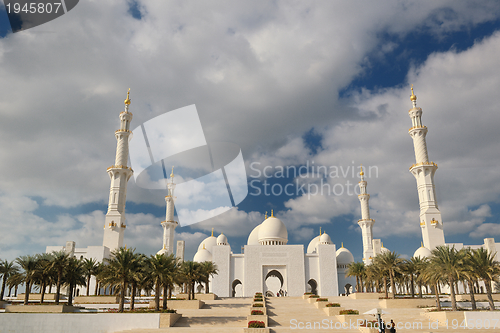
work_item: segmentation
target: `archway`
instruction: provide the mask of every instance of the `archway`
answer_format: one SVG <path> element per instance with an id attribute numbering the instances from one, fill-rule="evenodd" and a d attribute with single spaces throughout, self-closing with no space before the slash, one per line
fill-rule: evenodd
<path id="1" fill-rule="evenodd" d="M 284 279 L 281 273 L 277 270 L 273 269 L 274 270 L 269 271 L 265 277 L 264 281 L 265 287 L 266 292 L 265 293 L 267 297 L 272 297 L 276 295 L 280 290 L 282 290 L 284 283 Z"/>
<path id="2" fill-rule="evenodd" d="M 310 279 L 308 282 L 307 291 L 312 293 L 316 295 L 317 295 L 317 283 L 314 279 Z"/>
<path id="3" fill-rule="evenodd" d="M 348 296 L 348 295 L 352 293 L 352 290 L 353 288 L 351 284 L 347 283 L 344 287 L 345 294 Z"/>
<path id="4" fill-rule="evenodd" d="M 237 279 L 233 281 L 232 286 L 232 297 L 241 297 L 243 296 L 242 289 L 242 282 L 238 279 Z"/>

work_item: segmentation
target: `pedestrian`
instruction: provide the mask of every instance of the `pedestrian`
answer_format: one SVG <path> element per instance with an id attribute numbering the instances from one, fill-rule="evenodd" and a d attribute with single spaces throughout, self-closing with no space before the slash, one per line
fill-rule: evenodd
<path id="1" fill-rule="evenodd" d="M 391 318 L 391 321 L 389 325 L 389 332 L 392 333 L 396 333 L 395 324 L 393 320 Z"/>

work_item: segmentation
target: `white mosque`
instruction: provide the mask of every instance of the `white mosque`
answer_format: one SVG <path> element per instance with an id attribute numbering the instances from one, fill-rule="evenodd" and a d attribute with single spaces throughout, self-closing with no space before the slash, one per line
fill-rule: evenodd
<path id="1" fill-rule="evenodd" d="M 217 237 L 212 234 L 200 243 L 193 260 L 197 262 L 212 261 L 217 265 L 219 273 L 212 278 L 210 289 L 220 297 L 252 296 L 256 292 L 263 292 L 269 295 L 276 295 L 280 290 L 291 296 L 299 296 L 307 292 L 313 292 L 323 296 L 334 296 L 354 291 L 355 281 L 345 276 L 348 265 L 354 261 L 352 253 L 342 245 L 339 249 L 333 244 L 329 235 L 322 233 L 311 240 L 306 250 L 302 244 L 294 245 L 288 244 L 288 233 L 285 223 L 279 219 L 272 212 L 270 216 L 252 230 L 244 247 L 242 253 L 232 253 L 227 237 L 222 233 Z M 500 252 L 500 243 L 495 243 L 493 238 L 484 238 L 484 244 L 471 246 L 460 243 L 445 243 L 443 223 L 436 199 L 434 180 L 434 175 L 438 167 L 434 162 L 429 161 L 426 142 L 427 127 L 421 124 L 422 109 L 416 106 L 417 99 L 411 87 L 411 99 L 413 106 L 408 112 L 413 124 L 408 133 L 413 138 L 416 162 L 409 169 L 416 179 L 420 208 L 420 217 L 419 222 L 422 233 L 422 246 L 415 251 L 414 257 L 428 257 L 435 247 L 446 244 L 459 249 L 464 247 L 477 248 L 482 247 L 493 253 Z M 128 93 L 125 102 L 125 110 L 120 113 L 120 129 L 115 132 L 117 143 L 115 164 L 107 169 L 111 180 L 108 209 L 105 219 L 103 245 L 84 248 L 75 248 L 75 242 L 67 242 L 65 246 L 48 246 L 45 252 L 64 250 L 78 258 L 93 258 L 99 261 L 109 257 L 112 251 L 123 246 L 123 237 L 126 226 L 125 211 L 127 184 L 134 171 L 128 165 L 128 146 L 132 113 L 128 110 L 131 102 Z M 380 239 L 373 239 L 372 229 L 375 221 L 370 218 L 369 200 L 370 196 L 367 192 L 367 182 L 361 167 L 359 186 L 360 190 L 361 218 L 358 222 L 362 232 L 363 248 L 363 262 L 369 265 L 374 257 L 389 250 L 384 247 Z M 165 198 L 166 204 L 166 220 L 160 223 L 163 228 L 163 246 L 157 254 L 172 254 L 174 249 L 174 231 L 178 224 L 174 219 L 174 174 L 172 169 L 168 186 L 168 194 Z M 176 257 L 184 260 L 184 241 L 177 241 Z M 92 280 L 91 291 L 96 281 Z"/>

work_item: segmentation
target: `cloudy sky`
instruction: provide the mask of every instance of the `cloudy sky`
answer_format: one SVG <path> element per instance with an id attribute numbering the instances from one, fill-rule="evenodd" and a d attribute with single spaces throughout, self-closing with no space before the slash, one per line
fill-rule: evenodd
<path id="1" fill-rule="evenodd" d="M 306 244 L 323 229 L 339 247 L 342 241 L 359 261 L 362 255 L 359 200 L 347 188 L 356 183 L 359 164 L 371 167 L 368 183 L 375 238 L 381 238 L 387 248 L 409 257 L 421 243 L 415 178 L 407 171 L 415 159 L 409 134 L 410 84 L 414 85 L 418 106 L 423 108 L 423 122 L 429 129 L 427 137 L 429 157 L 440 166 L 435 176 L 437 196 L 444 223 L 446 241 L 480 245 L 487 236 L 500 241 L 500 177 L 497 169 L 500 162 L 500 106 L 500 3 L 492 1 L 244 1 L 167 1 L 87 0 L 53 21 L 12 34 L 4 7 L 0 6 L 0 258 L 11 260 L 20 255 L 44 252 L 47 245 L 62 245 L 68 240 L 77 241 L 77 247 L 102 244 L 102 229 L 109 191 L 109 178 L 105 169 L 114 163 L 116 141 L 114 137 L 127 89 L 131 88 L 132 128 L 166 112 L 195 104 L 207 142 L 229 142 L 240 147 L 246 167 L 249 195 L 236 207 L 204 222 L 176 228 L 176 239 L 186 240 L 186 257 L 191 259 L 199 242 L 209 235 L 212 228 L 227 235 L 233 251 L 238 254 L 249 233 L 271 209 L 288 226 L 289 244 Z M 148 255 L 161 249 L 161 221 L 165 219 L 164 196 L 138 186 L 132 179 L 128 186 L 126 244 Z M 297 177 L 279 174 L 280 167 L 303 169 Z M 336 193 L 315 193 L 315 185 L 336 189 Z M 210 199 L 211 193 L 203 193 L 203 197 L 191 198 L 193 204 Z M 325 166 L 329 172 L 318 176 L 317 166 Z M 278 194 L 289 183 L 289 192 Z M 179 173 L 178 180 L 189 178 Z"/>

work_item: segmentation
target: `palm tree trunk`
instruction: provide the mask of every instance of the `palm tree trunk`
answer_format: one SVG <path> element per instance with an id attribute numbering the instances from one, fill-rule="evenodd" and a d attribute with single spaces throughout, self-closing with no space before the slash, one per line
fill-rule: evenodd
<path id="1" fill-rule="evenodd" d="M 99 291 L 98 287 L 99 283 L 97 279 L 98 278 L 96 278 L 94 295 L 95 295 L 97 296 L 99 292 Z"/>
<path id="2" fill-rule="evenodd" d="M 0 293 L 0 301 L 3 301 L 4 293 L 5 288 L 6 284 L 7 277 L 5 273 L 3 277 L 2 285 Z M 10 297 L 10 292 L 9 295 Z"/>
<path id="3" fill-rule="evenodd" d="M 422 291 L 423 286 L 421 282 L 418 282 L 419 296 L 419 298 L 423 298 L 423 289 Z"/>
<path id="4" fill-rule="evenodd" d="M 160 295 L 160 282 L 158 278 L 156 279 L 155 288 L 155 311 L 159 311 Z"/>
<path id="5" fill-rule="evenodd" d="M 440 299 L 439 298 L 438 285 L 436 281 L 434 284 L 434 290 L 436 299 L 437 309 L 439 311 L 441 311 Z"/>
<path id="6" fill-rule="evenodd" d="M 194 301 L 195 297 L 195 281 L 192 281 L 191 292 L 192 290 L 192 298 Z"/>
<path id="7" fill-rule="evenodd" d="M 413 299 L 415 297 L 415 293 L 414 278 L 413 273 L 410 277 L 411 285 L 411 293 Z"/>
<path id="8" fill-rule="evenodd" d="M 14 296 L 15 297 L 17 297 L 18 289 L 18 285 L 16 285 L 15 288 L 14 293 L 15 291 Z"/>
<path id="9" fill-rule="evenodd" d="M 205 294 L 209 294 L 209 280 L 207 279 L 205 283 Z"/>
<path id="10" fill-rule="evenodd" d="M 72 306 L 73 296 L 73 285 L 74 284 L 70 283 L 68 289 L 68 300 L 67 304 L 68 306 Z"/>
<path id="11" fill-rule="evenodd" d="M 130 310 L 134 310 L 135 304 L 136 287 L 136 283 L 134 281 L 132 284 L 132 289 L 130 303 Z"/>
<path id="12" fill-rule="evenodd" d="M 385 298 L 388 299 L 388 295 L 387 282 L 387 278 L 384 274 L 383 280 L 384 286 Z"/>
<path id="13" fill-rule="evenodd" d="M 87 278 L 87 287 L 86 296 L 89 296 L 90 284 L 91 275 L 88 275 Z"/>
<path id="14" fill-rule="evenodd" d="M 26 287 L 25 294 L 24 305 L 28 305 L 30 290 L 31 287 L 29 281 L 26 281 Z"/>
<path id="15" fill-rule="evenodd" d="M 61 282 L 62 278 L 62 269 L 58 271 L 58 277 L 56 287 L 56 292 L 55 301 L 56 305 L 59 305 L 60 297 Z"/>
<path id="16" fill-rule="evenodd" d="M 474 292 L 473 282 L 471 280 L 467 279 L 467 280 L 470 296 L 472 310 L 476 310 L 477 309 Z"/>
<path id="17" fill-rule="evenodd" d="M 126 293 L 127 284 L 125 280 L 123 280 L 122 283 L 120 295 L 119 308 L 118 312 L 123 312 L 124 310 L 125 293 Z"/>
<path id="18" fill-rule="evenodd" d="M 457 311 L 456 299 L 455 290 L 455 285 L 453 279 L 450 277 L 449 276 L 448 282 L 450 286 L 450 294 L 452 309 L 452 311 Z"/>
<path id="19" fill-rule="evenodd" d="M 388 272 L 390 273 L 390 277 L 392 293 L 393 293 L 392 298 L 395 299 L 396 293 L 394 278 L 393 272 L 392 271 Z"/>
<path id="20" fill-rule="evenodd" d="M 488 278 L 488 280 L 484 280 L 489 304 L 491 312 L 495 310 L 494 302 L 492 298 L 492 293 L 491 282 Z"/>
<path id="21" fill-rule="evenodd" d="M 167 302 L 168 292 L 167 288 L 168 289 L 166 284 L 164 284 L 163 287 L 163 302 L 162 306 L 163 310 L 167 310 Z"/>
<path id="22" fill-rule="evenodd" d="M 45 287 L 46 282 L 44 281 L 43 280 L 41 287 L 41 291 L 40 304 L 42 304 L 44 300 L 46 285 Z"/>

